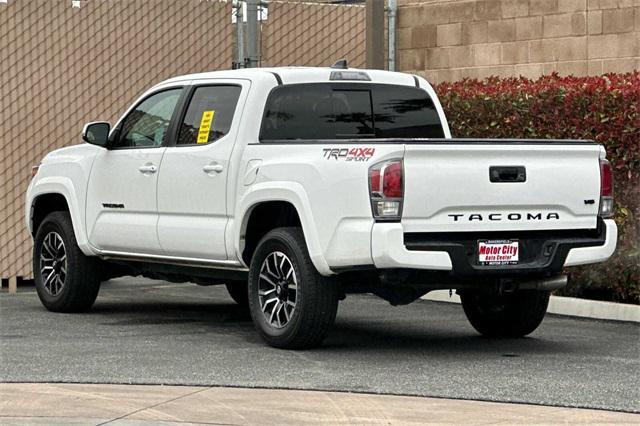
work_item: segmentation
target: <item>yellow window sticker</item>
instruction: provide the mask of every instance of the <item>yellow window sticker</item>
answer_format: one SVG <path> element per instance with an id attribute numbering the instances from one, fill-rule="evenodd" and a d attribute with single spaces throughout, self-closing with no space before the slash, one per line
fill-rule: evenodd
<path id="1" fill-rule="evenodd" d="M 202 115 L 197 140 L 197 144 L 203 144 L 208 142 L 211 126 L 213 122 L 215 110 L 211 110 L 209 111 L 204 111 Z"/>

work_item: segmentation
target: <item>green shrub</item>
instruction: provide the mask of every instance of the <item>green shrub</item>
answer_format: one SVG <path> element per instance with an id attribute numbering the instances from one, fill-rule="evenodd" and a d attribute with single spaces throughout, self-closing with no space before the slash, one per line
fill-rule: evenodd
<path id="1" fill-rule="evenodd" d="M 542 77 L 534 81 L 524 78 L 504 78 L 492 77 L 482 81 L 466 79 L 458 82 L 438 84 L 435 89 L 441 99 L 453 137 L 486 138 L 541 138 L 590 139 L 604 145 L 614 170 L 616 210 L 615 220 L 619 228 L 618 247 L 612 259 L 604 263 L 567 269 L 571 276 L 571 283 L 562 294 L 640 304 L 640 70 L 626 74 L 611 74 L 595 77 L 561 77 L 556 74 Z"/>

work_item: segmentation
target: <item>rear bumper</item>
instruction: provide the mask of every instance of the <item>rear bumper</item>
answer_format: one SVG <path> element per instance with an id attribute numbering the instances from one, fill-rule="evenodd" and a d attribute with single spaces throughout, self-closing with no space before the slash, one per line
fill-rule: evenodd
<path id="1" fill-rule="evenodd" d="M 528 273 L 559 273 L 563 267 L 601 262 L 607 260 L 615 250 L 617 238 L 617 227 L 614 220 L 599 220 L 597 229 L 591 230 L 535 231 L 492 233 L 405 233 L 400 223 L 375 223 L 372 232 L 372 256 L 376 268 L 402 268 L 426 270 L 452 271 L 457 275 L 496 275 Z M 519 265 L 511 266 L 481 266 L 475 263 L 477 240 L 484 238 L 512 238 L 521 241 L 524 256 Z"/>
<path id="2" fill-rule="evenodd" d="M 572 248 L 569 252 L 564 263 L 564 267 L 571 266 L 575 266 L 603 262 L 610 258 L 615 251 L 617 243 L 617 237 L 618 233 L 617 226 L 614 220 L 610 219 L 603 220 L 605 236 L 604 243 L 598 246 L 589 246 L 576 248 Z"/>

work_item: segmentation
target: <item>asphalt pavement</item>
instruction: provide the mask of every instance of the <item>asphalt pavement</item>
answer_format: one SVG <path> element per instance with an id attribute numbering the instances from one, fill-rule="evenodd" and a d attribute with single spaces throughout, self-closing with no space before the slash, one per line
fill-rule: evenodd
<path id="1" fill-rule="evenodd" d="M 459 305 L 420 300 L 408 306 L 394 307 L 372 295 L 349 296 L 340 306 L 336 324 L 322 348 L 304 351 L 287 351 L 266 347 L 254 331 L 249 315 L 232 302 L 223 287 L 200 287 L 190 284 L 173 284 L 136 278 L 125 278 L 104 283 L 93 310 L 86 314 L 56 314 L 45 311 L 32 288 L 21 288 L 17 295 L 0 294 L 0 382 L 163 384 L 273 388 L 359 392 L 497 401 L 640 412 L 640 328 L 637 324 L 578 319 L 548 315 L 539 329 L 526 339 L 494 340 L 479 337 L 468 323 Z"/>

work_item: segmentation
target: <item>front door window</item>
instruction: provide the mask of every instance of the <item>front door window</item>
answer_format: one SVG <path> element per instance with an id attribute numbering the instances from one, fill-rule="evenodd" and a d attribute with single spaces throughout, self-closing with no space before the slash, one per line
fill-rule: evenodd
<path id="1" fill-rule="evenodd" d="M 135 148 L 158 147 L 163 145 L 167 136 L 167 130 L 182 89 L 178 88 L 160 92 L 147 98 L 138 105 L 134 110 L 129 113 L 122 123 L 120 136 L 112 148 Z"/>

